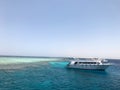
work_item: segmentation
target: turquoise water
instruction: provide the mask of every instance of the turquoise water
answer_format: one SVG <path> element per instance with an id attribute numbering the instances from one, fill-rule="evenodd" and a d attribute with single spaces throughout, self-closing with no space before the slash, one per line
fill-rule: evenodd
<path id="1" fill-rule="evenodd" d="M 3 61 L 2 60 L 4 58 L 0 58 L 0 61 L 2 61 L 2 62 L 0 66 L 0 90 L 120 90 L 120 65 L 115 65 L 110 67 L 105 71 L 92 71 L 88 70 L 70 69 L 66 68 L 66 65 L 68 62 L 59 59 L 51 58 L 47 58 L 46 62 L 42 61 L 46 58 L 37 58 L 37 62 L 36 60 L 35 62 L 36 58 L 26 58 L 28 59 L 22 58 L 17 60 L 17 58 L 8 58 L 8 57 L 6 58 L 7 64 Z M 21 63 L 20 59 L 21 60 L 23 60 L 23 62 Z M 25 59 L 28 62 L 24 62 Z M 8 64 L 8 60 L 9 62 Z M 11 67 L 12 65 L 12 69 Z M 5 68 L 6 67 L 8 68 Z"/>

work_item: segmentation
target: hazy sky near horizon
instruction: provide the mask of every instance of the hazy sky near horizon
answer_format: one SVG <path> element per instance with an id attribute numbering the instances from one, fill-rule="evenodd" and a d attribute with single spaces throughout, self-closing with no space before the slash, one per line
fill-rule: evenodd
<path id="1" fill-rule="evenodd" d="M 99 57 L 116 58 L 120 58 L 120 0 L 0 0 L 0 55 L 21 55 L 44 56 L 64 56 L 85 57 Z"/>

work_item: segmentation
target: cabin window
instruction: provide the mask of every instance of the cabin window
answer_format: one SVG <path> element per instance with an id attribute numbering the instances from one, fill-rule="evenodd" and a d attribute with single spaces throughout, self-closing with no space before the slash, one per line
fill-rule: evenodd
<path id="1" fill-rule="evenodd" d="M 91 64 L 96 64 L 96 62 L 91 62 Z"/>
<path id="2" fill-rule="evenodd" d="M 77 64 L 77 62 L 73 63 L 76 64 Z"/>
<path id="3" fill-rule="evenodd" d="M 96 64 L 96 62 L 93 63 Z"/>
<path id="4" fill-rule="evenodd" d="M 76 62 L 73 64 L 99 64 L 96 62 Z"/>
<path id="5" fill-rule="evenodd" d="M 78 63 L 81 64 L 81 62 Z"/>

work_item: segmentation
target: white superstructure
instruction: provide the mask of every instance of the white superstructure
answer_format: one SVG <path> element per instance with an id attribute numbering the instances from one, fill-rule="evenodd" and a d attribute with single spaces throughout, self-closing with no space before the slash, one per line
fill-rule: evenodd
<path id="1" fill-rule="evenodd" d="M 89 59 L 87 60 L 74 60 L 70 61 L 70 63 L 66 66 L 69 68 L 73 68 L 86 69 L 99 70 L 104 70 L 109 66 L 112 64 L 108 63 L 108 61 L 104 59 Z"/>

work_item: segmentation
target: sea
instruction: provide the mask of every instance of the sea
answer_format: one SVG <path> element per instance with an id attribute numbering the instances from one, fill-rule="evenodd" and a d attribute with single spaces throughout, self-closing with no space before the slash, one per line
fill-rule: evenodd
<path id="1" fill-rule="evenodd" d="M 69 60 L 66 60 L 63 58 L 40 57 L 7 57 L 3 56 L 5 57 L 0 57 L 0 90 L 120 90 L 120 60 L 109 60 L 113 65 L 109 67 L 104 71 L 90 70 L 71 69 L 69 69 L 65 66 L 68 64 Z"/>

